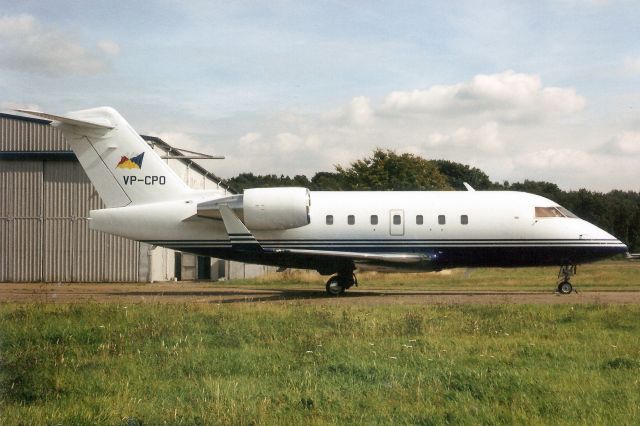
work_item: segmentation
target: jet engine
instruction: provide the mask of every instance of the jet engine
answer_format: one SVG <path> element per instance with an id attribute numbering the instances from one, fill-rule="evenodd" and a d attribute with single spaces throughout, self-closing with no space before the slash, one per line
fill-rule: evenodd
<path id="1" fill-rule="evenodd" d="M 297 187 L 288 187 L 286 188 L 265 188 L 245 189 L 243 197 L 243 215 L 245 225 L 251 230 L 284 230 L 304 226 L 310 223 L 309 209 L 310 205 L 310 194 L 308 189 Z"/>

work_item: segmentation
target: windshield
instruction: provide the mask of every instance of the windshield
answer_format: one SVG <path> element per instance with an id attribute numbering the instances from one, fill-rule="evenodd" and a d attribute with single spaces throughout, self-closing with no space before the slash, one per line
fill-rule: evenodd
<path id="1" fill-rule="evenodd" d="M 535 218 L 559 217 L 573 218 L 577 218 L 577 216 L 565 208 L 560 206 L 556 206 L 552 207 L 535 207 Z"/>

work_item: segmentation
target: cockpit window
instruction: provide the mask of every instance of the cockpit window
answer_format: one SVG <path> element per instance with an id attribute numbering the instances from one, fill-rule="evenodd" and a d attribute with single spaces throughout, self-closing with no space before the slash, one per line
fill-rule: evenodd
<path id="1" fill-rule="evenodd" d="M 574 213 L 565 208 L 561 206 L 557 206 L 556 208 L 561 212 L 563 213 L 565 217 L 572 218 L 578 218 L 578 216 L 574 214 Z"/>
<path id="2" fill-rule="evenodd" d="M 559 206 L 553 207 L 535 207 L 535 218 L 558 217 L 577 218 L 577 216 L 568 210 L 563 207 Z"/>

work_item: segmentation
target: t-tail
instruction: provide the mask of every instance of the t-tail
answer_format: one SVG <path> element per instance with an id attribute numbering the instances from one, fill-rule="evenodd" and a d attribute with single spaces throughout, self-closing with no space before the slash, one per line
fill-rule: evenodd
<path id="1" fill-rule="evenodd" d="M 62 132 L 101 198 L 107 207 L 121 207 L 129 205 L 143 204 L 182 198 L 187 196 L 192 191 L 184 182 L 139 135 L 119 113 L 112 108 L 101 107 L 73 112 L 63 116 L 25 110 L 18 111 L 52 120 L 52 124 Z"/>

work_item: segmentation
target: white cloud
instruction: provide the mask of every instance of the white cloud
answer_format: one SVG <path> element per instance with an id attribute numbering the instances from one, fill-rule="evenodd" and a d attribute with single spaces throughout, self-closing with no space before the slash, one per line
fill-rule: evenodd
<path id="1" fill-rule="evenodd" d="M 474 129 L 469 129 L 465 127 L 461 127 L 449 134 L 444 134 L 437 132 L 432 133 L 428 135 L 425 145 L 429 147 L 439 147 L 447 145 L 456 148 L 476 148 L 479 150 L 490 153 L 496 153 L 503 149 L 504 144 L 499 135 L 499 127 L 497 123 L 492 121 Z"/>
<path id="2" fill-rule="evenodd" d="M 605 150 L 610 153 L 626 155 L 635 155 L 640 154 L 640 132 L 624 131 L 615 136 L 605 147 Z"/>
<path id="3" fill-rule="evenodd" d="M 347 165 L 351 162 L 369 155 L 377 147 L 412 153 L 431 159 L 445 159 L 471 165 L 485 171 L 494 181 L 531 179 L 555 182 L 567 189 L 585 187 L 598 190 L 606 190 L 638 180 L 637 164 L 640 160 L 640 133 L 627 131 L 609 139 L 604 153 L 602 142 L 607 140 L 604 129 L 595 130 L 580 112 L 586 101 L 571 89 L 544 86 L 537 76 L 507 72 L 490 76 L 478 76 L 466 82 L 447 86 L 433 86 L 425 90 L 438 102 L 434 113 L 425 106 L 420 114 L 409 108 L 398 107 L 391 114 L 388 101 L 394 92 L 382 97 L 379 101 L 363 96 L 354 97 L 343 105 L 316 114 L 287 112 L 246 120 L 219 122 L 221 128 L 236 129 L 225 138 L 206 138 L 216 142 L 216 148 L 200 148 L 206 152 L 222 150 L 228 160 L 210 164 L 216 174 L 229 177 L 242 172 L 312 175 L 319 171 L 331 171 L 336 164 Z M 519 116 L 535 116 L 536 120 L 505 120 L 505 113 L 514 108 Z M 462 100 L 461 93 L 465 94 L 472 108 Z M 501 100 L 510 107 L 500 106 Z"/>
<path id="4" fill-rule="evenodd" d="M 15 114 L 15 109 L 25 109 L 37 111 L 42 111 L 40 105 L 32 103 L 27 103 L 8 101 L 2 101 L 0 104 L 0 110 L 10 110 L 12 114 Z"/>
<path id="5" fill-rule="evenodd" d="M 404 113 L 425 114 L 434 114 L 456 118 L 471 114 L 493 114 L 496 120 L 509 121 L 534 118 L 538 119 L 547 115 L 559 113 L 568 114 L 583 110 L 586 101 L 571 88 L 543 87 L 539 76 L 519 73 L 508 70 L 498 74 L 475 76 L 470 82 L 444 86 L 434 86 L 425 90 L 395 91 L 388 95 L 383 102 L 382 110 L 392 114 Z"/>
<path id="6" fill-rule="evenodd" d="M 102 51 L 104 53 L 113 56 L 117 55 L 120 51 L 120 46 L 116 43 L 112 41 L 104 40 L 97 42 L 97 45 L 98 49 Z"/>
<path id="7" fill-rule="evenodd" d="M 210 154 L 211 153 L 202 151 L 206 147 L 201 142 L 190 135 L 185 133 L 179 132 L 156 132 L 152 131 L 147 133 L 150 135 L 156 136 L 175 148 L 182 148 L 199 152 Z"/>
<path id="8" fill-rule="evenodd" d="M 104 56 L 104 52 L 112 57 L 118 53 L 119 47 L 116 43 L 106 40 L 100 41 L 93 52 L 77 39 L 75 35 L 44 25 L 31 15 L 0 16 L 0 67 L 14 70 L 54 76 L 69 74 L 91 75 L 105 71 L 110 65 Z"/>
<path id="9" fill-rule="evenodd" d="M 220 174 L 231 176 L 243 171 L 258 173 L 312 174 L 322 170 L 332 170 L 335 164 L 347 165 L 353 161 L 368 155 L 377 147 L 418 154 L 426 158 L 441 158 L 473 165 L 487 171 L 494 180 L 533 178 L 561 172 L 566 169 L 583 169 L 594 164 L 594 157 L 582 148 L 583 141 L 566 123 L 565 117 L 576 116 L 584 107 L 586 101 L 571 88 L 545 87 L 538 76 L 506 71 L 491 75 L 479 75 L 466 82 L 445 86 L 441 85 L 413 91 L 393 91 L 377 102 L 366 96 L 356 96 L 343 105 L 318 114 L 281 113 L 258 121 L 253 128 L 246 128 L 224 148 L 229 160 L 216 165 Z M 574 163 L 567 168 L 566 162 Z"/>
<path id="10" fill-rule="evenodd" d="M 371 100 L 367 97 L 359 96 L 354 98 L 345 106 L 335 111 L 326 114 L 326 118 L 333 121 L 360 126 L 368 125 L 373 120 L 375 112 L 371 104 Z"/>
<path id="11" fill-rule="evenodd" d="M 625 59 L 624 63 L 624 67 L 627 72 L 631 74 L 640 74 L 640 56 L 627 56 Z"/>
<path id="12" fill-rule="evenodd" d="M 275 146 L 278 151 L 284 153 L 288 153 L 299 150 L 301 148 L 302 142 L 301 138 L 294 134 L 287 132 L 281 133 L 276 136 Z"/>
<path id="13" fill-rule="evenodd" d="M 260 140 L 262 137 L 260 133 L 254 132 L 250 132 L 241 137 L 239 141 L 243 146 L 250 147 Z"/>
<path id="14" fill-rule="evenodd" d="M 35 24 L 35 18 L 30 15 L 23 14 L 16 16 L 6 16 L 0 17 L 0 37 L 19 36 L 24 36 L 33 31 Z"/>
<path id="15" fill-rule="evenodd" d="M 517 166 L 524 167 L 533 172 L 544 170 L 559 170 L 563 171 L 572 170 L 579 170 L 584 171 L 592 169 L 596 163 L 593 155 L 582 150 L 567 148 L 549 148 L 547 149 L 531 152 L 527 152 L 516 156 L 514 162 Z M 532 174 L 531 178 L 536 180 L 536 175 Z"/>

